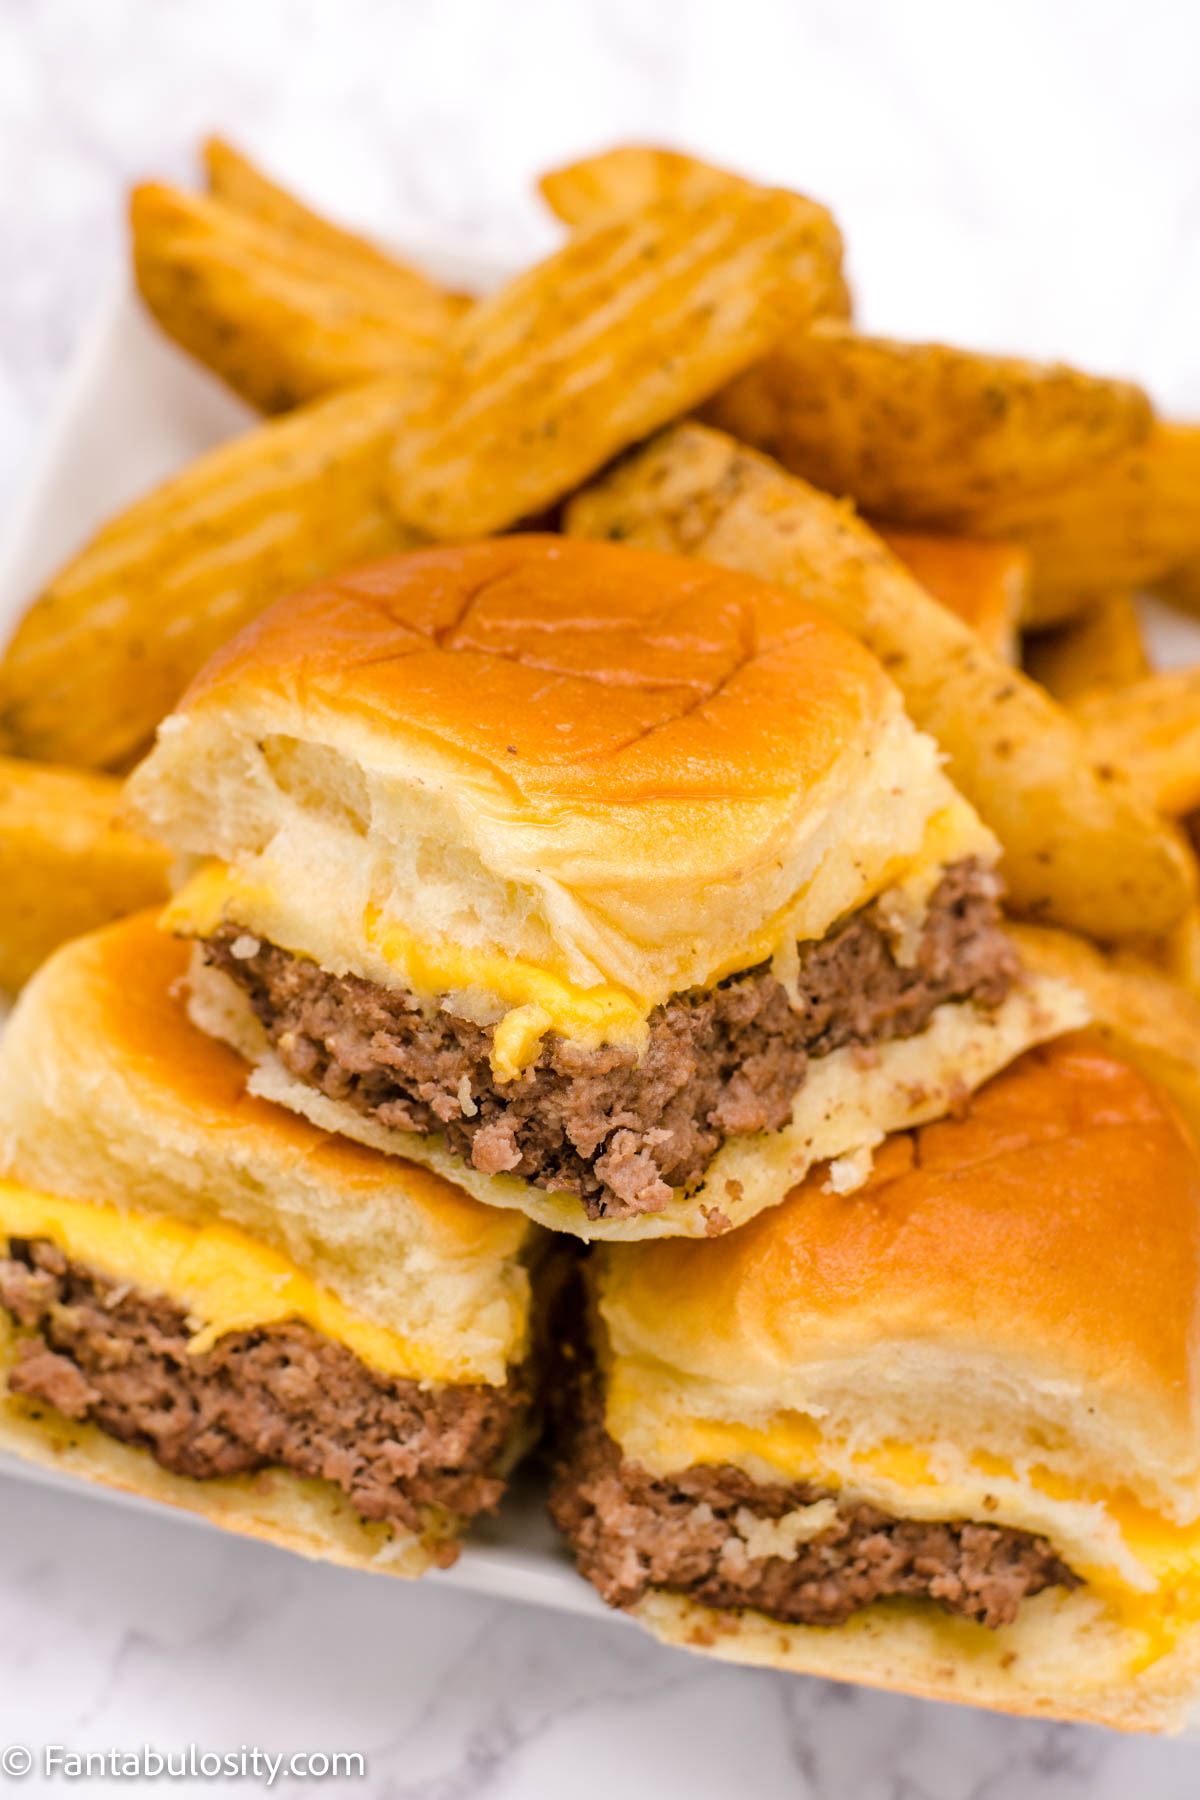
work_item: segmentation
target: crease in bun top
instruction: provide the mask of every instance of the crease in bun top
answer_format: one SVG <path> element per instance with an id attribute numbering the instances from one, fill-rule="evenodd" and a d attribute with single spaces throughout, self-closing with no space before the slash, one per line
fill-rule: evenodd
<path id="1" fill-rule="evenodd" d="M 471 1517 L 494 1506 L 530 1430 L 530 1275 L 542 1233 L 518 1213 L 491 1210 L 430 1171 L 320 1130 L 305 1119 L 246 1093 L 244 1067 L 234 1051 L 192 1026 L 177 991 L 189 953 L 147 913 L 62 948 L 25 988 L 0 1046 L 0 1445 L 27 1458 L 192 1509 L 218 1523 L 312 1555 L 411 1576 L 450 1560 Z"/>
<path id="2" fill-rule="evenodd" d="M 598 1246 L 588 1261 L 591 1308 L 573 1305 L 573 1346 L 552 1389 L 559 1412 L 553 1510 L 593 1584 L 664 1638 L 722 1655 L 984 1705 L 1145 1729 L 1178 1727 L 1200 1696 L 1200 1168 L 1188 1128 L 1144 1076 L 1086 1032 L 1032 1050 L 974 1094 L 960 1115 L 889 1137 L 860 1191 L 839 1196 L 818 1175 L 725 1241 Z"/>
<path id="3" fill-rule="evenodd" d="M 210 661 L 129 783 L 131 812 L 185 859 L 186 878 L 164 920 L 193 940 L 192 1015 L 254 1063 L 253 1088 L 332 1127 L 453 1174 L 479 1196 L 587 1237 L 718 1233 L 779 1199 L 816 1158 L 840 1157 L 843 1182 L 862 1175 L 856 1156 L 888 1130 L 934 1116 L 1033 1041 L 1080 1022 L 1079 1001 L 1061 984 L 1024 977 L 998 922 L 995 842 L 944 777 L 934 743 L 914 729 L 880 664 L 833 620 L 765 584 L 691 561 L 542 535 L 414 553 L 358 571 L 277 604 Z"/>

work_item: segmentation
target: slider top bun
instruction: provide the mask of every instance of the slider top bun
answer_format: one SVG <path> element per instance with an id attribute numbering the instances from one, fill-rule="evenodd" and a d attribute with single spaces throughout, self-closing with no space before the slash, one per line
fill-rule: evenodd
<path id="1" fill-rule="evenodd" d="M 204 935 L 225 917 L 337 971 L 351 970 L 388 985 L 506 992 L 503 962 L 516 958 L 587 989 L 618 984 L 612 1007 L 647 1011 L 669 994 L 763 959 L 788 938 L 821 937 L 838 917 L 941 857 L 994 852 L 994 842 L 944 781 L 933 742 L 915 732 L 881 666 L 837 623 L 765 584 L 712 567 L 608 544 L 517 536 L 409 554 L 345 576 L 275 605 L 216 656 L 193 685 L 129 786 L 132 812 L 176 850 L 233 864 L 238 885 L 223 908 L 176 915 L 178 927 Z M 492 973 L 419 956 L 413 942 L 494 955 Z"/>
<path id="2" fill-rule="evenodd" d="M 600 1251 L 600 1304 L 612 1353 L 610 1422 L 628 1453 L 657 1466 L 697 1459 L 671 1421 L 706 1419 L 767 1424 L 785 1414 L 793 1442 L 850 1482 L 864 1446 L 915 1446 L 976 1505 L 998 1492 L 999 1458 L 1044 1497 L 1058 1484 L 1124 1489 L 1183 1523 L 1200 1514 L 1200 1165 L 1194 1143 L 1167 1099 L 1095 1038 L 1079 1034 L 1030 1052 L 974 1095 L 965 1114 L 887 1140 L 867 1184 L 847 1197 L 828 1190 L 818 1170 L 785 1201 L 720 1242 L 670 1240 Z M 881 1503 L 896 1505 L 900 1488 L 876 1490 Z"/>
<path id="3" fill-rule="evenodd" d="M 525 1353 L 529 1286 L 523 1255 L 537 1232 L 521 1214 L 487 1208 L 435 1173 L 320 1130 L 298 1115 L 245 1093 L 245 1066 L 234 1052 L 190 1024 L 179 991 L 189 952 L 144 913 L 65 946 L 43 966 L 22 994 L 0 1046 L 0 1167 L 7 1179 L 63 1199 L 103 1203 L 197 1223 L 229 1222 L 284 1254 L 356 1312 L 410 1340 L 416 1377 L 502 1383 L 507 1366 Z"/>

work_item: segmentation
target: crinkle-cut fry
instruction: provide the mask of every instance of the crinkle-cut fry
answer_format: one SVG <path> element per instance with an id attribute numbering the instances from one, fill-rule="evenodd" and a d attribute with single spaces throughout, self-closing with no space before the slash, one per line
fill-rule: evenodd
<path id="1" fill-rule="evenodd" d="M 1200 563 L 1200 424 L 1157 422 L 1144 442 L 1084 478 L 1038 500 L 1007 503 L 994 509 L 988 534 L 1015 538 L 1028 546 L 1034 562 L 1028 624 L 1052 624 L 1077 614 L 1118 588 L 1134 590 L 1174 582 L 1173 595 L 1179 604 L 1186 589 L 1179 572 L 1191 563 Z"/>
<path id="2" fill-rule="evenodd" d="M 539 182 L 540 191 L 553 212 L 570 226 L 587 226 L 607 217 L 635 212 L 662 200 L 693 207 L 717 192 L 735 188 L 745 191 L 762 185 L 682 152 L 650 146 L 625 145 L 584 158 L 547 173 Z M 832 282 L 823 313 L 838 318 L 850 318 L 852 306 L 850 293 L 841 271 L 841 250 L 838 242 L 838 278 Z"/>
<path id="3" fill-rule="evenodd" d="M 1149 399 L 1129 382 L 1089 376 L 1063 365 L 1047 365 L 927 343 L 910 343 L 859 335 L 843 324 L 826 319 L 809 332 L 792 335 L 767 358 L 715 397 L 705 410 L 705 418 L 831 494 L 851 498 L 865 514 L 895 525 L 954 534 L 1026 541 L 1021 531 L 1001 528 L 996 509 L 1006 503 L 1042 496 L 1075 479 L 1088 477 L 1110 459 L 1147 437 L 1153 419 Z"/>
<path id="4" fill-rule="evenodd" d="M 1200 668 L 1152 674 L 1131 685 L 1091 693 L 1079 698 L 1073 710 L 1085 732 L 1093 759 L 1102 766 L 1110 766 L 1127 775 L 1166 816 L 1181 817 L 1200 807 Z"/>
<path id="5" fill-rule="evenodd" d="M 1063 931 L 1014 922 L 1011 929 L 1025 963 L 1038 974 L 1066 979 L 1082 991 L 1092 1008 L 1094 1030 L 1173 1098 L 1189 1122 L 1200 1146 L 1200 999 L 1151 966 L 1127 957 L 1115 959 L 1077 936 Z"/>
<path id="6" fill-rule="evenodd" d="M 1124 686 L 1141 680 L 1151 669 L 1136 603 L 1131 593 L 1120 592 L 1105 597 L 1079 617 L 1042 632 L 1026 635 L 1023 660 L 1028 673 L 1064 705 L 1071 706 L 1092 690 Z"/>
<path id="7" fill-rule="evenodd" d="M 222 138 L 212 137 L 205 143 L 203 153 L 210 192 L 226 205 L 272 229 L 299 247 L 323 254 L 334 265 L 386 286 L 402 310 L 445 301 L 448 297 L 421 273 L 400 262 L 369 241 L 325 219 L 263 173 L 251 160 Z"/>
<path id="8" fill-rule="evenodd" d="M 665 202 L 575 234 L 562 250 L 472 309 L 457 327 L 443 379 L 428 412 L 398 443 L 390 492 L 399 515 L 439 540 L 483 535 L 544 511 L 624 448 L 694 405 L 819 311 L 837 270 L 838 238 L 828 213 L 806 201 L 779 191 L 748 190 L 715 194 L 691 209 Z"/>
<path id="9" fill-rule="evenodd" d="M 1023 610 L 1029 577 L 1029 555 L 1019 546 L 878 527 L 878 535 L 930 595 L 972 627 L 987 647 L 1005 663 L 1017 662 L 1018 624 Z"/>
<path id="10" fill-rule="evenodd" d="M 1014 908 L 1106 940 L 1168 931 L 1192 899 L 1188 867 L 1179 845 L 1133 787 L 1092 767 L 1080 728 L 1042 689 L 989 653 L 969 627 L 929 597 L 848 505 L 829 498 L 728 437 L 699 425 L 685 424 L 663 434 L 572 501 L 566 518 L 569 532 L 687 554 L 788 587 L 829 611 L 875 652 L 901 689 L 912 717 L 946 752 L 952 778 L 999 837 Z"/>
<path id="11" fill-rule="evenodd" d="M 275 599 L 327 574 L 412 545 L 418 540 L 390 512 L 383 493 L 387 457 L 415 399 L 412 381 L 401 377 L 334 396 L 219 446 L 110 522 L 55 576 L 27 612 L 0 664 L 0 737 L 7 748 L 37 759 L 91 768 L 124 768 L 145 749 L 156 727 L 212 652 Z"/>
<path id="12" fill-rule="evenodd" d="M 124 827 L 120 819 L 121 783 L 113 777 L 0 757 L 0 988 L 14 992 L 59 944 L 141 908 L 164 903 L 168 894 L 168 852 Z"/>
<path id="13" fill-rule="evenodd" d="M 654 146 L 624 145 L 577 160 L 547 173 L 538 181 L 539 191 L 557 217 L 572 226 L 590 224 L 602 217 L 637 211 L 661 199 L 678 199 L 692 205 L 721 187 L 752 187 L 750 180 L 713 166 L 688 154 Z"/>
<path id="14" fill-rule="evenodd" d="M 349 271 L 320 249 L 314 251 L 209 198 L 186 195 L 161 184 L 146 184 L 134 190 L 130 207 L 134 270 L 142 299 L 166 333 L 260 411 L 273 414 L 383 375 L 432 366 L 457 311 L 435 289 L 422 287 L 404 308 L 370 269 Z"/>

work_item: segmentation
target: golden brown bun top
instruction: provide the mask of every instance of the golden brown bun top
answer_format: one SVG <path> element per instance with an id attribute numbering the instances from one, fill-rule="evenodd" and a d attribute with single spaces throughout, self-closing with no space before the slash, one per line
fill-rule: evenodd
<path id="1" fill-rule="evenodd" d="M 881 666 L 836 622 L 767 584 L 685 559 L 549 536 L 513 537 L 413 553 L 348 574 L 276 605 L 212 659 L 131 779 L 126 798 L 141 826 L 177 852 L 222 860 L 256 896 L 253 921 L 230 902 L 229 917 L 290 950 L 377 981 L 441 992 L 483 988 L 506 1010 L 515 1002 L 506 959 L 517 959 L 577 988 L 615 987 L 638 1023 L 670 993 L 709 983 L 812 936 L 885 889 L 966 854 L 994 858 L 997 846 L 946 781 L 935 744 L 914 729 Z M 462 973 L 447 967 L 447 948 L 500 959 Z M 413 968 L 414 946 L 432 950 L 423 972 Z"/>
<path id="2" fill-rule="evenodd" d="M 521 1232 L 513 1218 L 477 1202 L 456 1185 L 416 1165 L 322 1131 L 298 1115 L 246 1092 L 247 1067 L 233 1049 L 198 1030 L 187 1017 L 182 990 L 190 946 L 160 931 L 154 912 L 137 914 L 69 946 L 41 971 L 27 1001 L 70 1021 L 71 1032 L 90 1046 L 101 1042 L 109 1072 L 141 1096 L 140 1116 L 156 1121 L 165 1139 L 183 1126 L 199 1139 L 231 1145 L 243 1161 L 249 1155 L 283 1170 L 302 1161 L 317 1180 L 337 1189 L 349 1207 L 367 1206 L 381 1196 L 398 1193 L 434 1243 L 447 1254 L 517 1247 Z M 68 1197 L 90 1198 L 84 1191 Z"/>
<path id="3" fill-rule="evenodd" d="M 186 695 L 180 710 L 238 705 L 256 691 L 303 691 L 306 706 L 350 715 L 377 731 L 434 741 L 470 774 L 481 767 L 526 794 L 627 800 L 644 797 L 765 795 L 815 784 L 882 707 L 889 690 L 878 664 L 841 626 L 763 583 L 694 562 L 611 545 L 544 536 L 516 536 L 398 556 L 277 603 L 213 658 Z"/>
<path id="4" fill-rule="evenodd" d="M 1080 1379 L 1083 1392 L 1140 1399 L 1169 1432 L 1195 1444 L 1197 1327 L 1200 1322 L 1200 1162 L 1172 1106 L 1141 1075 L 1088 1034 L 1075 1034 L 1030 1052 L 974 1095 L 962 1116 L 893 1136 L 880 1147 L 869 1183 L 844 1197 L 827 1189 L 822 1170 L 729 1238 L 711 1241 L 669 1240 L 604 1250 L 604 1309 L 617 1344 L 713 1382 L 763 1389 L 829 1354 L 919 1341 L 963 1354 L 995 1355 L 1041 1380 Z"/>

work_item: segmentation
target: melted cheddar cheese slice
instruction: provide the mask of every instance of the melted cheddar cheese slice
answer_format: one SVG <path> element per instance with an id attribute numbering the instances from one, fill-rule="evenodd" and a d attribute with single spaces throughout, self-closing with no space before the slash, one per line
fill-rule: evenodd
<path id="1" fill-rule="evenodd" d="M 10 1181 L 0 1181 L 0 1243 L 17 1237 L 49 1239 L 69 1258 L 108 1278 L 166 1298 L 186 1311 L 193 1330 L 188 1349 L 198 1354 L 230 1332 L 260 1328 L 286 1321 L 298 1321 L 345 1347 L 367 1365 L 390 1377 L 445 1381 L 469 1380 L 471 1375 L 396 1332 L 361 1315 L 300 1270 L 289 1258 L 224 1221 L 199 1226 L 174 1218 L 42 1195 Z"/>

